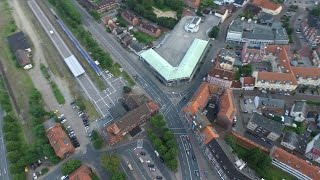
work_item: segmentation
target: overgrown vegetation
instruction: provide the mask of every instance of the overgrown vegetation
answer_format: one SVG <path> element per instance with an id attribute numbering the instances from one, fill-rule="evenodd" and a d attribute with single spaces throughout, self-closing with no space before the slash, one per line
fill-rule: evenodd
<path id="1" fill-rule="evenodd" d="M 159 152 L 160 156 L 164 159 L 165 164 L 167 165 L 170 170 L 176 171 L 177 169 L 177 156 L 178 150 L 177 143 L 174 137 L 174 135 L 166 126 L 166 122 L 161 114 L 157 114 L 150 119 L 151 129 L 147 129 L 148 136 L 155 149 Z"/>
<path id="2" fill-rule="evenodd" d="M 156 0 L 158 1 L 152 0 L 127 0 L 126 3 L 129 8 L 138 14 L 144 17 L 149 20 L 154 22 L 161 26 L 168 28 L 173 29 L 176 24 L 177 24 L 178 20 L 170 17 L 157 17 L 155 13 L 153 11 L 153 7 L 158 7 L 156 8 L 162 9 L 169 10 L 167 9 L 173 10 L 177 12 L 177 18 L 180 19 L 183 9 L 183 2 L 179 0 Z"/>
<path id="3" fill-rule="evenodd" d="M 250 64 L 242 66 L 238 66 L 238 70 L 236 71 L 235 78 L 236 80 L 240 80 L 240 77 L 245 77 L 252 76 L 252 65 Z"/>
<path id="4" fill-rule="evenodd" d="M 310 15 L 312 15 L 320 18 L 320 5 L 315 6 L 310 12 Z"/>
<path id="5" fill-rule="evenodd" d="M 125 173 L 121 171 L 120 166 L 120 159 L 117 155 L 113 154 L 109 155 L 110 154 L 102 154 L 100 158 L 100 162 L 102 166 L 105 170 L 111 174 L 111 180 L 125 180 L 126 178 L 126 177 Z"/>
<path id="6" fill-rule="evenodd" d="M 74 5 L 73 5 L 71 0 L 49 0 L 49 1 L 56 9 L 60 16 L 68 26 L 75 36 L 91 55 L 92 59 L 97 60 L 99 61 L 101 68 L 106 69 L 107 69 L 111 72 L 112 70 L 118 72 L 113 74 L 115 75 L 118 74 L 122 76 L 126 81 L 130 82 L 134 82 L 131 77 L 126 74 L 126 72 L 120 72 L 120 68 L 113 68 L 113 66 L 117 63 L 113 63 L 113 61 L 110 55 L 111 54 L 106 53 L 92 37 L 90 32 L 86 31 L 82 25 L 81 16 Z"/>
<path id="7" fill-rule="evenodd" d="M 40 64 L 40 69 L 43 75 L 48 81 L 48 82 L 50 85 L 53 93 L 56 99 L 59 104 L 63 104 L 65 103 L 65 99 L 62 93 L 54 81 L 52 80 L 50 75 L 49 72 L 48 68 L 43 64 Z"/>
<path id="8" fill-rule="evenodd" d="M 64 163 L 61 167 L 62 174 L 64 175 L 68 175 L 70 174 L 81 166 L 81 161 L 77 160 L 68 160 L 68 161 Z"/>
<path id="9" fill-rule="evenodd" d="M 284 131 L 290 131 L 294 132 L 298 134 L 301 134 L 305 132 L 306 130 L 306 125 L 302 122 L 294 122 L 295 125 L 296 123 L 296 127 L 288 126 L 286 126 L 284 127 Z"/>
<path id="10" fill-rule="evenodd" d="M 101 149 L 104 145 L 104 140 L 100 134 L 95 130 L 93 130 L 91 134 L 91 140 L 95 149 Z"/>
<path id="11" fill-rule="evenodd" d="M 138 31 L 136 32 L 132 31 L 132 33 L 134 36 L 138 41 L 147 45 L 151 43 L 155 40 L 155 38 L 143 32 Z"/>
<path id="12" fill-rule="evenodd" d="M 272 166 L 271 162 L 271 158 L 267 155 L 261 152 L 262 151 L 258 148 L 249 149 L 249 150 L 242 147 L 236 143 L 236 139 L 232 136 L 228 134 L 225 138 L 226 142 L 230 145 L 235 153 L 242 159 L 246 162 L 247 162 L 249 167 L 254 170 L 261 177 L 265 179 L 280 179 L 293 180 L 294 178 L 279 169 Z"/>

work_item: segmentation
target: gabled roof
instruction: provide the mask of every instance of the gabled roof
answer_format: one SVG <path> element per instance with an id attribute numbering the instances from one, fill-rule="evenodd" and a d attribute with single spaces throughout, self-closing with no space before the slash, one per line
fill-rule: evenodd
<path id="1" fill-rule="evenodd" d="M 294 74 L 297 78 L 302 77 L 303 79 L 307 79 L 310 78 L 314 80 L 316 80 L 320 78 L 320 68 L 310 67 L 292 67 L 292 70 Z"/>
<path id="2" fill-rule="evenodd" d="M 144 29 L 150 32 L 155 33 L 156 33 L 156 31 L 160 29 L 159 27 L 151 25 L 152 24 L 146 23 L 141 23 L 139 26 Z"/>
<path id="3" fill-rule="evenodd" d="M 7 37 L 8 43 L 9 41 L 10 48 L 11 48 L 13 52 L 15 52 L 20 49 L 21 50 L 25 50 L 29 48 L 30 48 L 30 46 L 28 42 L 26 37 L 23 32 L 20 31 L 20 32 L 15 33 Z"/>
<path id="4" fill-rule="evenodd" d="M 205 138 L 204 142 L 202 143 L 207 144 L 212 140 L 219 137 L 220 136 L 216 133 L 215 132 L 212 127 L 213 126 L 207 126 L 203 128 L 202 133 L 204 134 Z"/>
<path id="5" fill-rule="evenodd" d="M 129 20 L 131 21 L 136 17 L 128 11 L 124 11 L 120 14 L 122 15 L 128 19 Z"/>
<path id="6" fill-rule="evenodd" d="M 83 165 L 81 166 L 69 175 L 69 180 L 89 180 L 93 179 L 91 177 L 92 172 L 90 168 L 91 167 L 85 166 L 87 165 Z"/>
<path id="7" fill-rule="evenodd" d="M 298 171 L 314 180 L 316 180 L 320 179 L 320 168 L 316 166 L 312 165 L 308 163 L 304 160 L 286 151 L 281 148 L 274 146 L 271 151 L 270 156 L 274 159 Z"/>
<path id="8" fill-rule="evenodd" d="M 285 132 L 282 139 L 282 142 L 284 142 L 294 146 L 295 147 L 297 147 L 299 144 L 299 135 L 294 132 Z"/>
<path id="9" fill-rule="evenodd" d="M 60 124 L 56 123 L 55 125 L 49 128 L 46 132 L 47 138 L 48 136 L 49 141 L 55 152 L 57 156 L 61 158 L 62 159 L 64 159 L 66 155 L 73 153 L 75 150 L 70 140 L 64 131 L 61 127 Z"/>
<path id="10" fill-rule="evenodd" d="M 232 91 L 230 89 L 226 89 L 225 91 L 220 97 L 219 111 L 218 116 L 222 114 L 228 117 L 229 120 L 233 120 L 233 116 L 235 115 L 236 111 L 236 109 L 233 102 L 233 98 Z"/>
<path id="11" fill-rule="evenodd" d="M 245 87 L 250 87 L 255 86 L 255 77 L 241 77 L 242 81 L 240 82 L 242 82 L 242 86 Z"/>
<path id="12" fill-rule="evenodd" d="M 29 57 L 29 53 L 28 52 L 24 50 L 18 49 L 15 53 L 17 60 L 17 61 L 19 65 L 20 66 L 22 67 L 27 65 L 31 63 L 31 61 Z"/>
<path id="13" fill-rule="evenodd" d="M 254 113 L 249 121 L 268 130 L 269 131 L 273 132 L 279 135 L 281 134 L 284 127 L 281 123 L 277 122 L 266 117 L 257 113 Z"/>
<path id="14" fill-rule="evenodd" d="M 274 3 L 269 0 L 253 0 L 252 3 L 254 5 L 258 6 L 262 8 L 271 10 L 275 11 L 276 10 L 280 7 L 282 6 L 279 4 Z"/>

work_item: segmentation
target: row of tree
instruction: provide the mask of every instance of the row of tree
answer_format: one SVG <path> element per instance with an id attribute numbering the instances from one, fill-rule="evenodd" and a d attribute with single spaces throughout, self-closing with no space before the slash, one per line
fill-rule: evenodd
<path id="1" fill-rule="evenodd" d="M 160 155 L 164 160 L 164 161 L 170 170 L 176 171 L 177 169 L 177 156 L 178 150 L 177 143 L 174 137 L 174 135 L 166 126 L 166 122 L 161 114 L 157 114 L 150 119 L 151 129 L 148 130 L 148 136 L 154 147 L 159 153 Z"/>
<path id="2" fill-rule="evenodd" d="M 5 143 L 7 153 L 7 157 L 10 163 L 9 167 L 12 178 L 14 180 L 26 179 L 26 175 L 24 169 L 27 164 L 26 158 L 25 158 L 27 146 L 24 137 L 23 137 L 21 125 L 16 117 L 11 104 L 10 97 L 6 89 L 4 81 L 1 76 L 0 81 L 0 102 L 2 110 L 5 112 L 5 116 L 3 118 L 3 136 Z"/>
<path id="3" fill-rule="evenodd" d="M 100 162 L 102 166 L 107 172 L 111 174 L 111 180 L 125 180 L 126 178 L 126 177 L 125 173 L 121 171 L 120 166 L 121 159 L 116 155 L 114 154 L 102 154 L 100 158 Z"/>
<path id="4" fill-rule="evenodd" d="M 155 13 L 152 11 L 154 11 L 153 7 L 157 7 L 161 9 L 168 9 L 168 8 L 177 12 L 177 18 L 180 20 L 183 9 L 183 2 L 179 0 L 131 0 L 127 0 L 126 2 L 128 7 L 135 12 L 140 15 L 151 21 L 152 21 L 163 27 L 173 29 L 174 27 L 178 22 L 178 20 L 170 17 L 157 17 Z"/>

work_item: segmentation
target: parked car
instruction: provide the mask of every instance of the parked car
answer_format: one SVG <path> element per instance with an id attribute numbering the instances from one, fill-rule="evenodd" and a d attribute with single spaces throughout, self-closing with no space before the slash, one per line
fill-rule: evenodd
<path id="1" fill-rule="evenodd" d="M 195 170 L 195 173 L 198 178 L 200 176 L 199 171 L 200 170 Z"/>
<path id="2" fill-rule="evenodd" d="M 162 179 L 162 176 L 156 176 L 156 179 Z"/>
<path id="3" fill-rule="evenodd" d="M 145 156 L 147 154 L 144 152 L 140 152 L 140 155 Z"/>
<path id="4" fill-rule="evenodd" d="M 36 173 L 34 171 L 33 175 L 33 179 L 36 180 L 38 178 Z"/>
<path id="5" fill-rule="evenodd" d="M 150 164 L 149 162 L 148 167 L 153 168 L 154 166 L 154 164 Z"/>

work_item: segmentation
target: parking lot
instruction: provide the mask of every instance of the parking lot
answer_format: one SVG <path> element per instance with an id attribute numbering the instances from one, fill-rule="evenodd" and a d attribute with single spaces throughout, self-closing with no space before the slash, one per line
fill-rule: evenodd
<path id="1" fill-rule="evenodd" d="M 169 33 L 165 35 L 166 37 L 160 43 L 155 50 L 158 53 L 172 65 L 174 66 L 178 66 L 191 44 L 195 38 L 206 40 L 208 40 L 207 33 L 213 26 L 218 25 L 220 19 L 215 16 L 211 15 L 210 15 L 208 16 L 207 16 L 204 22 L 199 25 L 200 27 L 198 32 L 194 33 L 190 33 L 185 31 L 184 26 L 189 22 L 192 20 L 193 16 L 187 16 L 182 18 L 172 31 L 168 32 Z"/>

